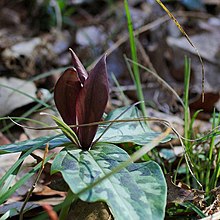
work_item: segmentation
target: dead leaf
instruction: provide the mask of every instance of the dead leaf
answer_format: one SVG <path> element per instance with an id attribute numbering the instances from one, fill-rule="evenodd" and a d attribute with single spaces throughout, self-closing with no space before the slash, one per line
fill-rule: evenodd
<path id="1" fill-rule="evenodd" d="M 54 190 L 50 188 L 47 186 L 42 185 L 38 184 L 34 190 L 34 194 L 33 192 L 34 195 L 43 196 L 53 196 L 58 195 L 62 197 L 63 197 L 67 194 L 65 192 Z"/>
<path id="2" fill-rule="evenodd" d="M 215 213 L 220 212 L 220 187 L 217 187 L 213 189 L 210 192 L 215 198 L 213 202 L 210 206 L 206 207 L 206 209 L 204 211 L 205 214 L 209 215 L 213 215 Z"/>
<path id="3" fill-rule="evenodd" d="M 10 156 L 8 154 L 6 154 L 0 155 L 0 179 L 8 169 L 18 160 L 20 153 L 11 153 Z M 10 157 L 10 160 L 9 158 Z"/>
<path id="4" fill-rule="evenodd" d="M 189 187 L 185 184 L 181 183 L 181 187 L 176 185 L 172 182 L 172 178 L 169 173 L 165 176 L 166 180 L 168 189 L 167 202 L 168 203 L 179 203 L 179 204 L 183 203 L 187 201 L 195 202 L 196 200 L 197 204 L 199 199 L 199 201 L 203 200 L 204 196 L 204 192 L 196 190 L 189 189 Z"/>
<path id="5" fill-rule="evenodd" d="M 189 106 L 191 110 L 196 111 L 200 109 L 203 109 L 205 113 L 212 113 L 214 109 L 215 105 L 219 100 L 220 98 L 220 94 L 217 92 L 206 92 L 205 95 L 205 99 L 203 103 L 200 96 L 195 100 L 192 102 L 192 100 Z"/>
<path id="6" fill-rule="evenodd" d="M 18 92 L 14 91 L 11 89 L 0 86 L 0 107 L 1 105 L 0 112 L 0 116 L 4 116 L 9 114 L 14 110 L 25 105 L 30 104 L 34 100 Z M 29 81 L 29 82 L 15 78 L 11 77 L 12 78 L 0 77 L 0 84 L 22 91 L 22 93 L 28 94 L 30 96 L 35 97 L 36 88 L 34 83 Z"/>

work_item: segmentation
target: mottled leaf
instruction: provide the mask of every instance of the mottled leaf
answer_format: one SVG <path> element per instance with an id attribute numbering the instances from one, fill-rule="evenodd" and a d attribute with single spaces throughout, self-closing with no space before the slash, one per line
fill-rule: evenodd
<path id="1" fill-rule="evenodd" d="M 84 86 L 80 93 L 76 103 L 76 112 L 79 124 L 85 124 L 100 121 L 104 112 L 108 99 L 109 88 L 108 83 L 108 79 L 106 67 L 106 58 L 104 55 L 96 65 L 91 71 L 87 79 L 84 84 Z M 83 149 L 88 149 L 90 146 L 97 130 L 98 125 L 94 126 L 80 127 L 78 130 L 78 136 Z"/>
<path id="2" fill-rule="evenodd" d="M 55 136 L 46 136 L 30 140 L 28 140 L 16 143 L 0 146 L 0 154 L 10 153 L 17 152 L 26 151 L 37 146 L 36 150 L 37 149 L 44 149 L 46 143 L 49 143 L 49 149 L 56 148 L 54 147 L 62 146 L 65 144 L 70 144 L 69 138 L 68 140 L 67 137 L 63 135 L 57 135 Z"/>
<path id="3" fill-rule="evenodd" d="M 72 125 L 76 124 L 76 101 L 81 88 L 81 84 L 76 71 L 72 68 L 68 68 L 62 75 L 57 82 L 55 86 L 54 93 L 54 98 L 56 106 L 64 122 L 68 125 Z M 77 128 L 73 128 L 73 129 L 76 133 Z"/>
<path id="4" fill-rule="evenodd" d="M 161 133 L 151 130 L 145 122 L 141 121 L 136 121 L 130 122 L 132 121 L 126 122 L 116 122 L 111 125 L 106 131 L 106 129 L 109 124 L 107 124 L 104 126 L 100 126 L 96 134 L 96 135 L 95 139 L 100 137 L 101 134 L 102 136 L 99 141 L 113 143 L 124 143 L 128 142 L 133 143 L 140 145 L 144 145 L 148 143 L 158 136 Z M 117 120 L 135 119 L 140 118 L 141 114 L 140 116 L 139 110 L 135 107 L 127 108 L 129 107 L 123 107 L 115 110 L 109 113 L 105 119 L 105 121 L 118 119 Z M 171 138 L 171 136 L 169 136 L 162 142 L 168 142 Z M 125 111 L 126 109 L 129 109 L 126 112 Z M 103 133 L 104 131 L 104 135 L 102 135 Z M 121 113 L 125 112 L 124 114 Z M 119 118 L 117 117 L 120 116 Z"/>
<path id="5" fill-rule="evenodd" d="M 149 128 L 145 123 L 141 122 L 124 122 L 122 123 L 113 123 L 109 129 L 104 134 L 99 141 L 101 142 L 118 143 L 132 142 L 141 145 L 147 144 L 148 143 L 157 136 L 158 136 L 158 132 L 155 132 L 149 129 Z M 0 146 L 0 152 L 3 153 L 17 152 L 24 151 L 29 149 L 38 143 L 42 142 L 48 139 L 48 138 L 52 138 L 48 147 L 53 148 L 62 145 L 66 143 L 70 143 L 69 139 L 68 139 L 63 135 L 59 135 L 57 136 L 46 136 L 31 140 L 27 140 L 27 141 Z M 137 109 L 132 107 L 126 113 L 122 115 L 119 119 L 128 119 L 140 117 Z M 126 110 L 127 107 L 123 107 L 115 110 L 109 113 L 105 119 L 106 120 L 113 120 Z M 96 137 L 97 138 L 105 131 L 106 127 L 100 126 L 97 132 Z M 172 138 L 169 135 L 163 142 L 169 141 Z M 44 146 L 42 143 L 42 147 Z"/>
<path id="6" fill-rule="evenodd" d="M 130 166 L 127 168 L 131 174 L 133 178 L 135 178 L 136 181 L 138 185 L 144 192 L 150 204 L 152 216 L 153 216 L 153 219 L 163 219 L 165 207 L 166 205 L 166 195 L 167 189 L 164 177 L 160 168 L 157 163 L 151 161 L 147 163 L 135 163 Z"/>
<path id="7" fill-rule="evenodd" d="M 151 162 L 139 163 L 133 163 L 119 172 L 113 175 L 88 191 L 80 195 L 81 200 L 90 202 L 101 201 L 105 201 L 110 208 L 116 220 L 131 220 L 146 219 L 151 220 L 164 218 L 164 214 L 166 201 L 166 184 L 160 167 L 154 162 L 150 161 Z M 55 159 L 52 165 L 52 173 L 60 171 L 73 192 L 76 194 L 98 179 L 104 176 L 110 172 L 122 162 L 129 159 L 129 155 L 123 150 L 114 145 L 101 143 L 95 145 L 90 151 L 83 151 L 79 149 L 75 150 L 71 150 L 65 149 L 60 152 Z"/>

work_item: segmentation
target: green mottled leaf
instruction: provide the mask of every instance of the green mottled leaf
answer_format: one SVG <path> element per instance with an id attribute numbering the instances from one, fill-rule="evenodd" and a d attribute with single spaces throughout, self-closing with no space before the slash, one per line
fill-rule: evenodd
<path id="1" fill-rule="evenodd" d="M 159 219 L 163 219 L 166 201 L 166 184 L 160 167 L 154 162 L 150 161 L 151 162 L 137 163 L 133 163 L 107 179 L 103 180 L 102 182 L 79 196 L 81 200 L 90 202 L 101 201 L 105 201 L 110 208 L 116 220 L 125 220 Z M 72 190 L 74 194 L 76 194 L 110 172 L 113 169 L 123 162 L 129 159 L 129 155 L 123 150 L 112 144 L 98 143 L 90 151 L 83 151 L 79 149 L 74 150 L 65 148 L 58 154 L 53 163 L 51 169 L 53 173 L 60 171 L 62 174 L 64 179 Z"/>
<path id="2" fill-rule="evenodd" d="M 0 146 L 0 154 L 10 153 L 17 152 L 26 151 L 32 148 L 37 145 L 38 147 L 35 149 L 44 149 L 46 143 L 49 143 L 49 148 L 51 149 L 56 147 L 65 145 L 66 143 L 70 143 L 69 139 L 68 139 L 63 135 L 58 135 L 54 136 L 46 136 L 30 140 L 28 140 L 16 143 Z"/>
<path id="3" fill-rule="evenodd" d="M 140 145 L 144 145 L 148 143 L 156 137 L 157 137 L 159 133 L 153 131 L 148 127 L 146 123 L 137 121 L 135 122 L 129 122 L 113 123 L 106 132 L 106 128 L 109 124 L 105 126 L 100 126 L 97 132 L 95 139 L 100 137 L 101 134 L 102 136 L 99 140 L 99 142 L 118 143 L 122 143 L 131 142 Z M 2 146 L 0 146 L 0 154 L 6 153 L 15 152 L 25 151 L 33 147 L 33 146 L 42 142 L 42 148 L 46 147 L 44 142 L 46 139 L 51 138 L 49 144 L 49 148 L 52 149 L 52 148 L 66 144 L 70 144 L 70 140 L 63 135 L 50 136 L 52 137 L 47 136 L 21 142 Z M 134 107 L 129 108 L 124 106 L 123 108 L 119 108 L 111 112 L 106 116 L 105 121 L 119 119 L 129 119 L 136 118 L 140 117 L 138 109 Z M 169 141 L 171 138 L 169 135 L 163 142 Z M 102 135 L 103 131 L 105 135 Z M 128 111 L 124 110 L 128 109 Z M 121 113 L 126 112 L 123 114 Z"/>
<path id="4" fill-rule="evenodd" d="M 166 184 L 161 170 L 158 164 L 154 162 L 150 161 L 151 162 L 143 163 L 135 163 L 128 167 L 128 169 L 131 173 L 131 174 L 135 179 L 138 185 L 144 192 L 150 204 L 152 216 L 153 216 L 153 219 L 163 219 L 165 207 L 166 205 Z"/>
<path id="5" fill-rule="evenodd" d="M 148 143 L 158 136 L 161 133 L 153 131 L 149 128 L 145 122 L 141 121 L 132 121 L 126 122 L 116 122 L 111 125 L 106 131 L 106 129 L 109 124 L 108 124 L 104 126 L 100 126 L 97 132 L 96 137 L 97 139 L 101 135 L 102 135 L 99 141 L 113 143 L 124 143 L 128 142 L 133 143 L 140 145 L 144 145 Z M 122 120 L 140 118 L 139 112 L 137 108 L 136 107 L 132 107 L 127 110 L 123 115 L 122 113 L 129 107 L 123 107 L 115 110 L 109 113 L 105 119 L 105 121 L 118 119 L 116 120 Z M 172 138 L 169 136 L 162 142 L 166 142 L 170 140 Z M 104 132 L 104 135 L 101 134 Z M 121 116 L 119 115 L 122 114 Z M 119 118 L 117 117 L 120 116 Z"/>

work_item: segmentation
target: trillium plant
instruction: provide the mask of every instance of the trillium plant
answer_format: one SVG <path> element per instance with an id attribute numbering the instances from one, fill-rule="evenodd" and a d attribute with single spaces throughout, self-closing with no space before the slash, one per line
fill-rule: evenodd
<path id="1" fill-rule="evenodd" d="M 80 125 L 87 124 L 100 121 L 103 115 L 108 99 L 109 89 L 107 72 L 106 65 L 106 56 L 102 57 L 92 70 L 88 73 L 73 51 L 71 49 L 72 58 L 74 67 L 69 68 L 65 71 L 59 79 L 55 86 L 54 93 L 54 99 L 58 110 L 64 122 L 68 125 Z M 78 127 L 73 128 L 73 130 L 76 134 L 79 141 L 77 141 L 78 147 L 84 150 L 88 150 L 91 146 L 98 127 L 98 123 L 97 125 Z"/>
<path id="2" fill-rule="evenodd" d="M 161 141 L 168 141 L 170 138 L 151 130 L 144 121 L 139 120 L 141 115 L 138 109 L 134 105 L 116 109 L 106 115 L 104 112 L 108 101 L 109 91 L 108 77 L 106 65 L 106 56 L 102 57 L 90 72 L 88 73 L 74 52 L 71 50 L 73 67 L 66 69 L 60 77 L 55 86 L 54 91 L 54 100 L 58 111 L 62 119 L 52 116 L 61 131 L 58 135 L 42 137 L 35 139 L 3 146 L 0 147 L 0 153 L 3 154 L 17 152 L 22 152 L 20 157 L 9 173 L 3 176 L 0 182 L 0 186 L 8 181 L 12 174 L 14 175 L 19 169 L 24 159 L 36 149 L 44 149 L 47 143 L 50 149 L 62 146 L 62 150 L 56 154 L 51 167 L 51 175 L 62 174 L 63 183 L 68 186 L 68 192 L 65 200 L 53 209 L 60 210 L 59 215 L 59 219 L 69 219 L 70 207 L 74 207 L 76 199 L 91 203 L 101 201 L 106 203 L 114 219 L 124 220 L 153 219 L 159 220 L 164 218 L 165 211 L 167 187 L 163 174 L 159 165 L 153 161 L 148 161 L 136 163 L 135 161 Z M 42 166 L 38 163 L 37 166 L 14 185 L 10 185 L 10 192 L 0 189 L 0 204 L 4 203 L 12 194 L 18 188 Z M 124 149 L 120 148 L 122 144 L 126 146 L 137 146 L 141 149 L 133 155 L 129 155 Z M 39 219 L 48 219 L 44 213 Z M 51 158 L 49 157 L 44 161 L 46 162 Z"/>

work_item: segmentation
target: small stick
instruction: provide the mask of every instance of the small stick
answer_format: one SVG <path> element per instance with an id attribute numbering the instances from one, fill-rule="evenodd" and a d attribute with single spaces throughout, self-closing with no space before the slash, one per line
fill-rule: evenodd
<path id="1" fill-rule="evenodd" d="M 22 206 L 20 211 L 19 220 L 23 220 L 24 210 L 25 207 L 30 197 L 36 186 L 37 182 L 38 182 L 41 175 L 43 171 L 45 163 L 46 158 L 49 150 L 48 151 L 49 147 L 49 144 L 47 143 L 45 148 L 44 155 L 42 160 L 42 164 L 37 176 L 31 188 L 28 193 Z"/>

